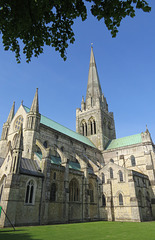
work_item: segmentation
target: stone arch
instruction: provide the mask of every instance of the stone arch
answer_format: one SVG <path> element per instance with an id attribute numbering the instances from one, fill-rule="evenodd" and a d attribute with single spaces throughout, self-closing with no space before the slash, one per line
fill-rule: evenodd
<path id="1" fill-rule="evenodd" d="M 114 178 L 113 169 L 110 167 L 109 169 L 110 179 L 113 179 Z"/>
<path id="2" fill-rule="evenodd" d="M 27 204 L 33 205 L 35 201 L 35 194 L 37 185 L 35 180 L 32 178 L 30 178 L 26 183 L 25 199 L 24 201 L 26 205 Z"/>
<path id="3" fill-rule="evenodd" d="M 124 181 L 123 177 L 123 173 L 120 169 L 118 172 L 119 182 L 123 182 Z"/>
<path id="4" fill-rule="evenodd" d="M 119 200 L 119 205 L 121 205 L 119 206 L 124 205 L 123 196 L 122 192 L 121 194 L 120 192 L 118 196 Z"/>
<path id="5" fill-rule="evenodd" d="M 80 201 L 80 189 L 78 180 L 74 177 L 75 178 L 72 178 L 69 184 L 69 201 L 71 202 L 75 202 Z"/>
<path id="6" fill-rule="evenodd" d="M 104 192 L 102 195 L 102 206 L 105 207 L 106 207 L 106 194 Z"/>
<path id="7" fill-rule="evenodd" d="M 134 155 L 132 155 L 130 156 L 131 162 L 131 166 L 136 166 L 136 163 Z"/>
<path id="8" fill-rule="evenodd" d="M 43 144 L 43 145 L 46 149 L 48 146 L 48 141 L 46 139 Z"/>
<path id="9" fill-rule="evenodd" d="M 81 130 L 81 134 L 84 136 L 87 136 L 88 131 L 87 127 L 87 123 L 85 119 L 84 118 L 81 122 L 80 126 Z"/>
<path id="10" fill-rule="evenodd" d="M 119 206 L 124 205 L 124 193 L 122 191 L 118 191 L 116 194 L 116 195 L 118 199 L 118 204 Z"/>
<path id="11" fill-rule="evenodd" d="M 106 183 L 105 182 L 105 174 L 103 172 L 101 176 L 102 176 L 102 184 Z"/>
<path id="12" fill-rule="evenodd" d="M 36 144 L 39 148 L 40 149 L 42 154 L 42 158 L 44 158 L 47 154 L 47 150 L 39 140 L 36 140 Z"/>
<path id="13" fill-rule="evenodd" d="M 91 116 L 88 121 L 89 127 L 89 135 L 93 135 L 96 134 L 96 119 L 92 116 Z"/>
<path id="14" fill-rule="evenodd" d="M 92 182 L 90 180 L 89 187 L 89 193 L 90 199 L 90 203 L 93 203 L 94 201 L 94 186 Z"/>
<path id="15" fill-rule="evenodd" d="M 1 179 L 0 182 L 0 201 L 1 203 L 2 196 L 4 189 L 6 178 L 6 174 L 4 174 Z"/>

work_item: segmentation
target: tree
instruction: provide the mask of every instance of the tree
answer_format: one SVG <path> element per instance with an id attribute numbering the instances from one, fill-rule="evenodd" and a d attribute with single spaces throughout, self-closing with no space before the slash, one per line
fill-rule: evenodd
<path id="1" fill-rule="evenodd" d="M 30 62 L 32 56 L 38 57 L 43 51 L 44 45 L 53 46 L 55 50 L 60 52 L 62 58 L 66 61 L 66 50 L 69 43 L 74 43 L 75 39 L 73 30 L 72 28 L 74 21 L 77 17 L 81 17 L 82 21 L 86 20 L 87 16 L 87 9 L 86 5 L 89 1 L 92 15 L 96 17 L 99 20 L 103 19 L 108 29 L 111 31 L 112 37 L 115 37 L 118 31 L 118 27 L 120 26 L 121 20 L 127 16 L 134 17 L 135 15 L 135 9 L 141 9 L 145 12 L 150 12 L 151 9 L 146 1 L 142 0 L 70 0 L 0 0 L 0 33 L 2 36 L 3 45 L 5 50 L 10 50 L 15 52 L 15 56 L 18 63 L 20 62 L 20 45 L 23 49 L 23 52 L 26 56 L 26 61 Z"/>

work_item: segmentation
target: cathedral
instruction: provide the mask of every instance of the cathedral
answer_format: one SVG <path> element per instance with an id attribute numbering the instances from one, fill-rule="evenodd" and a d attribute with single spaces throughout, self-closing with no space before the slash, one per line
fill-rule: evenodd
<path id="1" fill-rule="evenodd" d="M 76 132 L 69 129 L 44 116 L 39 112 L 38 89 L 37 89 L 30 107 L 21 104 L 15 114 L 15 103 L 14 103 L 3 126 L 0 144 L 0 205 L 3 210 L 0 217 L 0 227 L 6 227 L 10 226 L 10 222 L 15 226 L 36 225 L 77 222 L 96 221 L 128 221 L 133 222 L 150 221 L 155 219 L 155 149 L 148 129 L 141 133 L 117 139 L 115 132 L 115 125 L 113 113 L 108 111 L 108 103 L 102 91 L 96 65 L 92 46 L 91 48 L 88 79 L 86 97 L 82 97 L 81 108 L 76 108 Z"/>

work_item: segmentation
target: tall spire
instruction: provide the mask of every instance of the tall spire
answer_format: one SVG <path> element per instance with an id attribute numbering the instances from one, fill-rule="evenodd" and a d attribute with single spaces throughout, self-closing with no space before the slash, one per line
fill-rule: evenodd
<path id="1" fill-rule="evenodd" d="M 91 53 L 90 57 L 89 72 L 88 77 L 87 90 L 86 99 L 86 103 L 87 103 L 90 101 L 87 99 L 92 98 L 93 102 L 97 100 L 96 99 L 101 97 L 102 96 L 102 92 L 99 79 L 97 69 L 95 60 L 93 51 L 93 47 L 91 45 Z"/>
<path id="2" fill-rule="evenodd" d="M 8 123 L 12 123 L 11 122 L 14 116 L 15 104 L 15 102 L 13 102 L 13 104 L 8 117 L 6 122 Z"/>
<path id="3" fill-rule="evenodd" d="M 31 106 L 30 112 L 39 113 L 39 107 L 38 94 L 38 88 L 36 88 L 36 92 Z"/>

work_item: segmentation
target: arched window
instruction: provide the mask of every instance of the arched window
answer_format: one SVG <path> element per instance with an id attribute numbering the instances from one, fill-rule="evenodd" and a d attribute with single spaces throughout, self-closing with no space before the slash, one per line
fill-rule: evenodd
<path id="1" fill-rule="evenodd" d="M 91 135 L 93 135 L 93 125 L 92 120 L 90 124 L 91 126 Z"/>
<path id="2" fill-rule="evenodd" d="M 123 182 L 123 174 L 121 170 L 119 170 L 118 174 L 119 172 L 119 181 L 122 182 Z"/>
<path id="3" fill-rule="evenodd" d="M 6 179 L 6 175 L 5 174 L 2 178 L 0 185 L 0 203 L 1 201 L 3 192 Z"/>
<path id="4" fill-rule="evenodd" d="M 82 124 L 82 134 L 84 137 L 84 124 Z"/>
<path id="5" fill-rule="evenodd" d="M 82 134 L 83 136 L 87 136 L 87 124 L 84 119 L 81 123 L 82 130 Z"/>
<path id="6" fill-rule="evenodd" d="M 57 201 L 56 200 L 56 184 L 54 183 L 52 183 L 51 188 L 50 200 L 53 202 Z"/>
<path id="7" fill-rule="evenodd" d="M 69 201 L 74 201 L 72 202 L 77 201 L 79 201 L 80 197 L 79 198 L 80 194 L 79 185 L 77 180 L 76 179 L 72 179 L 69 185 Z"/>
<path id="8" fill-rule="evenodd" d="M 56 180 L 56 172 L 54 172 L 53 177 L 54 180 Z"/>
<path id="9" fill-rule="evenodd" d="M 90 200 L 91 203 L 94 202 L 94 194 L 93 185 L 91 184 L 89 184 L 89 188 Z"/>
<path id="10" fill-rule="evenodd" d="M 102 183 L 105 183 L 105 176 L 103 172 L 102 175 Z"/>
<path id="11" fill-rule="evenodd" d="M 26 190 L 26 192 L 25 203 L 29 204 L 33 204 L 34 202 L 34 182 L 35 181 L 31 180 L 27 183 Z"/>
<path id="12" fill-rule="evenodd" d="M 94 120 L 94 134 L 96 134 L 96 122 Z"/>
<path id="13" fill-rule="evenodd" d="M 93 117 L 92 116 L 89 120 L 90 132 L 91 135 L 96 134 L 96 123 Z"/>
<path id="14" fill-rule="evenodd" d="M 85 128 L 86 132 L 85 134 L 87 137 L 87 123 L 85 123 Z"/>
<path id="15" fill-rule="evenodd" d="M 131 158 L 131 165 L 134 166 L 136 165 L 135 157 L 133 155 L 129 158 Z"/>
<path id="16" fill-rule="evenodd" d="M 119 195 L 119 205 L 123 205 L 123 197 L 121 193 Z"/>
<path id="17" fill-rule="evenodd" d="M 102 196 L 102 206 L 104 206 L 105 208 L 106 204 L 106 199 L 104 193 Z"/>
<path id="18" fill-rule="evenodd" d="M 47 141 L 43 141 L 45 142 L 43 144 L 46 149 L 48 146 Z"/>
<path id="19" fill-rule="evenodd" d="M 109 172 L 110 170 L 110 178 L 113 179 L 113 170 L 110 166 Z"/>

